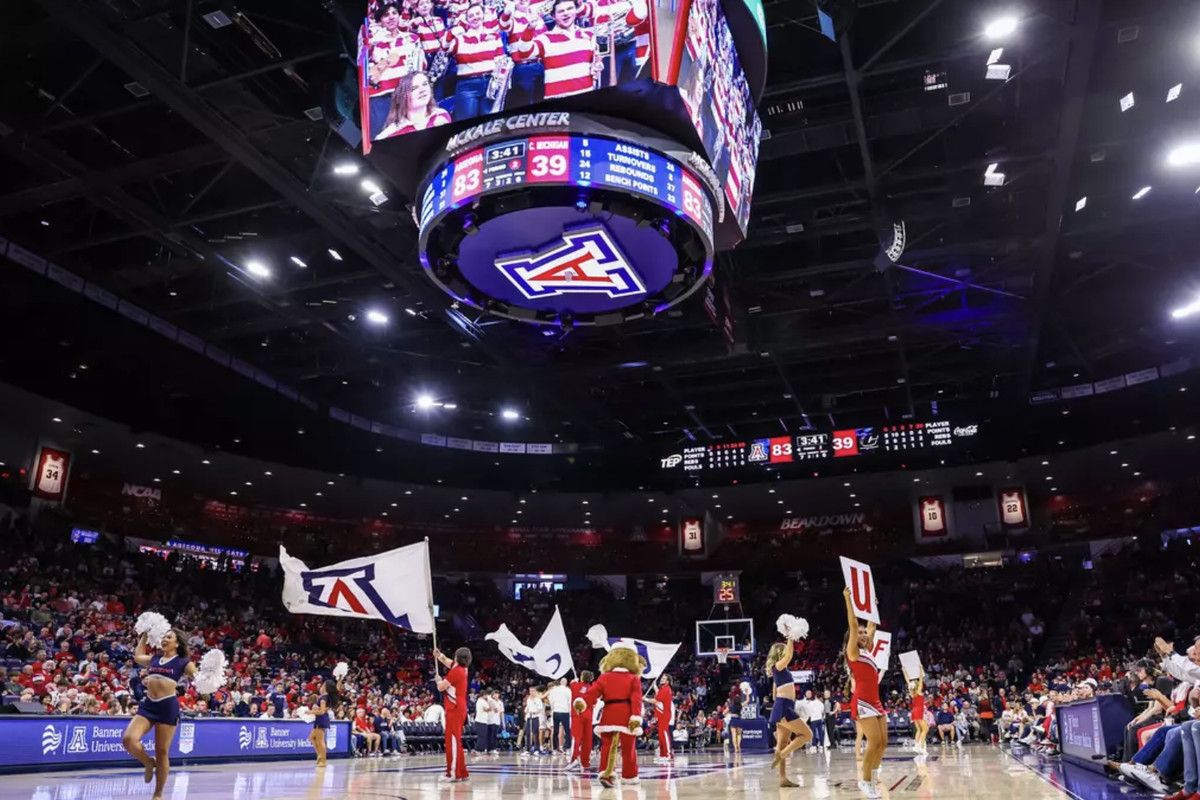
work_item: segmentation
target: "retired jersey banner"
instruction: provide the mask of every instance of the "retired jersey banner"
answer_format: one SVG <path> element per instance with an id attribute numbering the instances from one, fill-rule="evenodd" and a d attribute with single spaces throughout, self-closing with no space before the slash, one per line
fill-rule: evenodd
<path id="1" fill-rule="evenodd" d="M 945 499 L 941 496 L 923 496 L 917 500 L 917 510 L 919 522 L 919 539 L 942 538 L 949 536 L 949 525 L 947 517 Z"/>
<path id="2" fill-rule="evenodd" d="M 703 554 L 705 549 L 703 518 L 684 518 L 680 524 L 680 553 Z"/>
<path id="3" fill-rule="evenodd" d="M 1024 487 L 1010 487 L 1000 489 L 997 494 L 1001 525 L 1006 529 L 1024 529 L 1030 527 L 1030 521 L 1027 500 Z"/>
<path id="4" fill-rule="evenodd" d="M 288 555 L 284 547 L 280 547 L 280 564 L 284 572 L 283 603 L 290 612 L 367 619 L 379 619 L 416 633 L 429 634 L 434 631 L 434 623 L 428 543 L 423 541 L 379 554 L 345 561 L 324 567 L 310 569 L 304 562 Z"/>
<path id="5" fill-rule="evenodd" d="M 72 461 L 72 454 L 68 451 L 41 445 L 38 450 L 35 466 L 31 473 L 31 483 L 30 488 L 35 497 L 48 502 L 61 503 L 65 500 Z"/>

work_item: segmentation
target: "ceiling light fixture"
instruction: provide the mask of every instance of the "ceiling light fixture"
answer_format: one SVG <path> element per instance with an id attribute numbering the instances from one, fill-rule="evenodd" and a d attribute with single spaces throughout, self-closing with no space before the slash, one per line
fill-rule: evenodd
<path id="1" fill-rule="evenodd" d="M 1130 92 L 1121 97 L 1119 102 L 1121 111 L 1125 112 L 1135 106 L 1135 97 L 1133 92 Z"/>
<path id="2" fill-rule="evenodd" d="M 1151 186 L 1144 186 L 1138 190 L 1135 194 L 1133 194 L 1131 199 L 1135 200 L 1139 200 L 1146 196 L 1150 192 L 1152 188 Z"/>
<path id="3" fill-rule="evenodd" d="M 1193 315 L 1200 312 L 1200 297 L 1198 297 L 1191 302 L 1183 306 L 1176 308 L 1171 311 L 1171 317 L 1174 319 L 1182 319 Z"/>
<path id="4" fill-rule="evenodd" d="M 1174 167 L 1192 166 L 1200 164 L 1200 142 L 1191 142 L 1177 146 L 1171 150 L 1167 157 L 1167 165 Z"/>
<path id="5" fill-rule="evenodd" d="M 366 317 L 367 321 L 373 324 L 381 326 L 386 325 L 390 322 L 390 317 L 385 313 L 376 309 L 369 309 L 366 313 Z"/>
<path id="6" fill-rule="evenodd" d="M 421 410 L 429 410 L 433 408 L 437 405 L 436 400 L 429 394 L 422 393 L 417 396 L 415 402 L 416 407 Z"/>
<path id="7" fill-rule="evenodd" d="M 502 418 L 508 421 L 514 421 L 520 419 L 520 414 L 516 409 L 510 408 L 505 408 L 501 410 Z"/>
<path id="8" fill-rule="evenodd" d="M 1182 89 L 1182 83 L 1172 86 L 1168 91 L 1165 102 L 1169 103 L 1175 101 L 1180 96 Z"/>
<path id="9" fill-rule="evenodd" d="M 271 270 L 264 263 L 257 261 L 251 261 L 246 264 L 246 270 L 249 274 L 258 278 L 269 278 L 271 275 Z"/>
<path id="10" fill-rule="evenodd" d="M 343 257 L 341 255 L 336 249 L 332 248 L 328 248 L 327 251 L 330 256 L 335 260 L 340 262 L 343 261 Z"/>
<path id="11" fill-rule="evenodd" d="M 303 260 L 296 256 L 291 256 L 290 261 L 300 268 L 307 268 L 307 263 L 303 261 Z"/>
<path id="12" fill-rule="evenodd" d="M 1019 19 L 1014 15 L 1008 14 L 994 19 L 987 24 L 984 29 L 984 34 L 987 38 L 995 40 L 1004 38 L 1014 33 L 1019 23 Z"/>
<path id="13" fill-rule="evenodd" d="M 360 169 L 358 164 L 351 162 L 342 162 L 334 166 L 333 170 L 334 174 L 344 176 L 355 175 L 359 173 Z"/>

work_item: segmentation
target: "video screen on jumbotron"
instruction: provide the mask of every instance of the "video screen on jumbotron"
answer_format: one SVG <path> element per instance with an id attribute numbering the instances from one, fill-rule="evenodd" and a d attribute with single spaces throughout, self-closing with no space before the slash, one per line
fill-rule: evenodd
<path id="1" fill-rule="evenodd" d="M 678 88 L 707 156 L 724 190 L 727 213 L 737 220 L 742 233 L 746 233 L 762 128 L 761 120 L 755 109 L 751 91 L 736 51 L 732 34 L 719 0 L 691 0 L 686 34 L 678 76 Z"/>
<path id="2" fill-rule="evenodd" d="M 394 3 L 371 0 L 360 34 L 359 49 L 360 102 L 365 148 L 369 152 L 371 142 L 635 81 L 643 78 L 666 80 L 665 68 L 675 50 L 672 44 L 687 6 L 679 0 L 454 0 L 400 0 Z"/>

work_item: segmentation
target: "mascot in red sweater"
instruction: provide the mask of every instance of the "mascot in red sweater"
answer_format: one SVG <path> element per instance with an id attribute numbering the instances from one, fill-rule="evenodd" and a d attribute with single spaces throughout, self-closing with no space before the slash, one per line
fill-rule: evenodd
<path id="1" fill-rule="evenodd" d="M 622 767 L 622 784 L 638 784 L 638 768 L 636 754 L 637 737 L 642 734 L 642 702 L 641 676 L 646 664 L 633 648 L 617 644 L 600 662 L 601 676 L 573 703 L 577 711 L 582 711 L 600 701 L 604 704 L 595 732 L 601 736 L 600 783 L 606 788 L 613 788 L 617 753 L 619 748 Z"/>

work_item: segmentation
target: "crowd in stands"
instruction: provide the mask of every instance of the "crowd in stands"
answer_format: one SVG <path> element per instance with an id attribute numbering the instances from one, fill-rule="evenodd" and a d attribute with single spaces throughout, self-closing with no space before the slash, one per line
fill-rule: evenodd
<path id="1" fill-rule="evenodd" d="M 142 609 L 160 610 L 186 632 L 191 652 L 221 647 L 230 661 L 230 684 L 209 698 L 184 688 L 180 705 L 194 716 L 303 716 L 321 682 L 340 659 L 353 666 L 334 716 L 351 721 L 367 752 L 397 752 L 405 746 L 404 730 L 412 723 L 441 724 L 440 700 L 434 687 L 429 641 L 375 624 L 285 613 L 278 601 L 280 578 L 271 568 L 235 571 L 229 565 L 173 553 L 164 558 L 128 550 L 119 538 L 103 536 L 95 545 L 72 544 L 64 522 L 46 514 L 36 526 L 9 518 L 0 546 L 0 690 L 9 697 L 40 705 L 47 713 L 131 715 L 141 694 L 141 672 L 132 661 L 132 621 Z M 989 569 L 928 570 L 906 562 L 879 567 L 876 577 L 884 620 L 894 637 L 892 662 L 882 687 L 894 730 L 907 733 L 910 697 L 894 654 L 917 648 L 926 668 L 927 717 L 933 742 L 1017 742 L 1052 754 L 1058 749 L 1054 707 L 1101 693 L 1124 693 L 1144 711 L 1132 727 L 1124 762 L 1111 767 L 1157 787 L 1182 776 L 1181 734 L 1135 730 L 1166 719 L 1166 730 L 1200 715 L 1199 682 L 1165 676 L 1151 647 L 1158 635 L 1186 650 L 1198 619 L 1197 592 L 1185 578 L 1196 568 L 1192 545 L 1181 538 L 1164 548 L 1144 544 L 1141 552 L 1096 561 L 1095 569 L 1081 569 L 1080 561 L 1045 557 Z M 525 695 L 548 682 L 505 660 L 481 636 L 505 622 L 523 641 L 534 642 L 556 607 L 563 613 L 578 668 L 594 668 L 599 657 L 582 635 L 589 625 L 602 620 L 613 633 L 684 643 L 669 670 L 676 686 L 677 725 L 694 745 L 721 742 L 733 710 L 755 700 L 763 713 L 771 691 L 760 655 L 721 663 L 692 655 L 693 620 L 708 615 L 712 591 L 693 577 L 632 576 L 620 603 L 608 587 L 596 585 L 555 592 L 527 589 L 518 599 L 494 580 L 436 580 L 444 636 L 475 649 L 469 708 L 486 688 L 502 705 L 500 746 L 513 747 L 521 733 Z M 811 690 L 834 706 L 847 700 L 845 667 L 841 661 L 840 574 L 833 570 L 787 575 L 744 572 L 742 614 L 755 620 L 759 653 L 774 639 L 773 620 L 784 611 L 808 617 L 813 635 L 798 645 L 793 670 L 812 670 Z M 1050 630 L 1062 634 L 1061 653 L 1046 650 Z M 1142 602 L 1131 612 L 1127 606 L 1128 587 L 1137 587 Z M 737 687 L 745 680 L 753 687 L 750 699 Z M 1079 610 L 1062 612 L 1070 596 Z"/>

